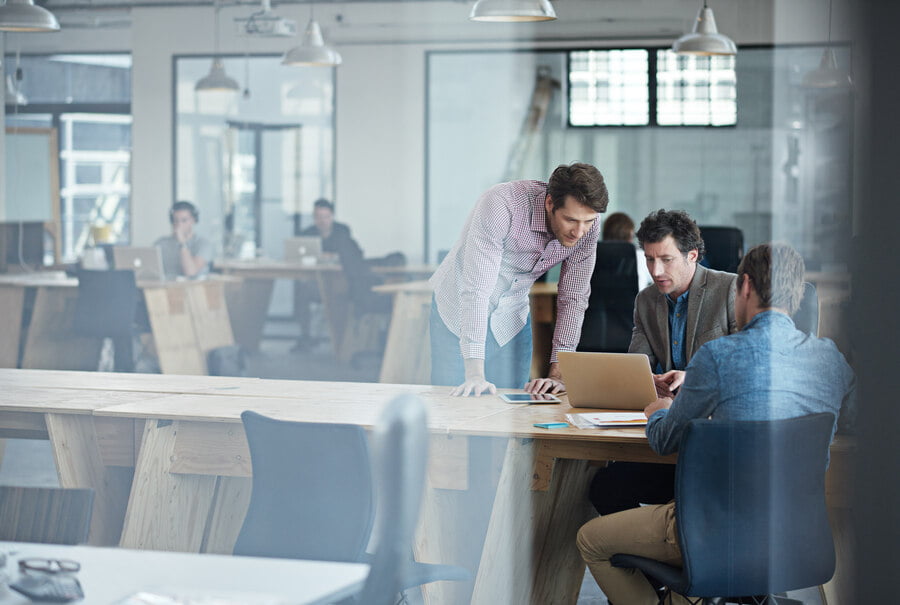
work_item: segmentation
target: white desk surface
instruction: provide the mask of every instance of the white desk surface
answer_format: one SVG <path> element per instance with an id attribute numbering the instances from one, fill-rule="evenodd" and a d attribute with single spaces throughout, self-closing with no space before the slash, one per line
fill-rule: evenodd
<path id="1" fill-rule="evenodd" d="M 199 597 L 221 597 L 222 603 L 248 605 L 309 605 L 332 602 L 353 594 L 360 590 L 368 573 L 369 565 L 361 564 L 165 552 L 77 546 L 0 542 L 0 552 L 11 554 L 5 571 L 13 578 L 18 577 L 17 559 L 27 557 L 76 560 L 82 566 L 77 575 L 85 594 L 85 599 L 76 605 L 113 605 L 138 592 Z M 27 598 L 4 586 L 0 591 L 0 604 L 7 605 L 32 603 Z M 193 602 L 185 599 L 184 603 L 213 603 L 206 600 Z"/>

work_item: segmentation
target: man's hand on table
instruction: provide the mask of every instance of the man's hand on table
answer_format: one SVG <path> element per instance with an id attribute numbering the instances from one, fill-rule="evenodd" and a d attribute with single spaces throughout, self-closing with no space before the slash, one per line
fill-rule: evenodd
<path id="1" fill-rule="evenodd" d="M 644 414 L 648 419 L 657 411 L 663 409 L 668 409 L 672 405 L 673 399 L 670 397 L 659 397 L 656 401 L 648 405 L 644 410 Z"/>
<path id="2" fill-rule="evenodd" d="M 670 398 L 674 396 L 675 391 L 683 384 L 685 376 L 685 372 L 680 370 L 673 370 L 659 375 L 653 375 L 654 382 L 657 390 L 658 397 L 666 397 Z"/>
<path id="3" fill-rule="evenodd" d="M 565 386 L 562 380 L 561 374 L 558 368 L 558 363 L 551 363 L 547 378 L 541 378 L 532 380 L 524 385 L 524 390 L 529 393 L 537 394 L 550 393 L 555 394 L 565 392 Z"/>
<path id="4" fill-rule="evenodd" d="M 451 391 L 451 396 L 479 396 L 483 393 L 487 392 L 491 394 L 496 394 L 497 390 L 495 385 L 487 381 L 484 377 L 469 380 L 468 377 L 463 384 L 456 387 Z"/>
<path id="5" fill-rule="evenodd" d="M 465 379 L 464 383 L 454 388 L 451 392 L 451 396 L 479 396 L 486 391 L 492 394 L 496 394 L 497 390 L 494 384 L 486 380 L 484 373 L 484 359 L 464 359 L 465 373 Z"/>

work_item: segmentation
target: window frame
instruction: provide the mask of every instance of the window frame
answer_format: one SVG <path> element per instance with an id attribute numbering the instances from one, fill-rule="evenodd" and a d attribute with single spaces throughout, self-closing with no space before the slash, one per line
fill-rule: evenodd
<path id="1" fill-rule="evenodd" d="M 566 54 L 566 127 L 575 129 L 656 128 L 670 129 L 677 128 L 736 128 L 740 123 L 740 114 L 738 100 L 739 96 L 736 92 L 736 118 L 733 124 L 659 124 L 657 115 L 658 109 L 657 52 L 661 50 L 669 50 L 671 46 L 634 46 L 620 47 L 598 47 L 570 48 L 563 50 Z M 647 68 L 648 104 L 648 122 L 644 124 L 613 124 L 609 125 L 595 124 L 573 124 L 571 118 L 571 110 L 572 88 L 570 75 L 572 67 L 572 53 L 588 51 L 613 51 L 616 50 L 645 50 L 648 54 Z M 747 49 L 766 48 L 775 48 L 771 45 L 742 46 Z M 739 84 L 736 76 L 735 86 L 737 91 Z"/>
<path id="2" fill-rule="evenodd" d="M 57 162 L 59 178 L 57 194 L 59 202 L 59 239 L 57 243 L 59 258 L 65 262 L 63 229 L 65 224 L 63 213 L 65 201 L 62 193 L 64 185 L 63 178 L 66 159 L 63 148 L 64 144 L 62 116 L 69 114 L 125 115 L 131 118 L 129 127 L 133 129 L 133 118 L 132 107 L 133 99 L 130 94 L 127 102 L 108 101 L 96 102 L 85 101 L 63 102 L 30 102 L 24 106 L 13 103 L 4 103 L 4 128 L 10 119 L 30 115 L 50 116 L 50 125 L 57 133 Z M 132 61 L 130 69 L 133 75 L 133 53 L 126 51 L 92 52 L 79 52 L 56 51 L 52 52 L 22 52 L 19 57 L 51 57 L 60 55 L 73 56 L 81 56 L 113 55 L 130 57 Z M 128 162 L 129 174 L 128 217 L 127 242 L 131 242 L 133 237 L 133 192 L 131 174 L 133 170 L 132 161 Z M 9 64 L 14 64 L 16 54 L 12 52 L 5 52 L 2 59 Z M 5 68 L 0 70 L 0 75 L 5 76 Z"/>

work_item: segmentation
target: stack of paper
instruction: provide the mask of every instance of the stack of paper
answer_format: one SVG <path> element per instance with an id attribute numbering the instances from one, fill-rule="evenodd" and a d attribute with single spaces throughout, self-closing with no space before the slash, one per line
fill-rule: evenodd
<path id="1" fill-rule="evenodd" d="M 643 426 L 647 424 L 647 419 L 642 412 L 598 412 L 592 413 L 567 414 L 566 418 L 572 425 L 582 429 L 602 427 L 602 428 L 636 426 Z"/>

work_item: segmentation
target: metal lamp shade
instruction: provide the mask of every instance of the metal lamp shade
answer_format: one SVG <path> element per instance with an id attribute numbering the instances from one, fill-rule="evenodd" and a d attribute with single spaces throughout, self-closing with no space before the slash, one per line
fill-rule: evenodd
<path id="1" fill-rule="evenodd" d="M 34 4 L 32 0 L 7 0 L 5 5 L 0 6 L 0 31 L 19 32 L 55 32 L 60 30 L 59 22 L 51 12 Z"/>
<path id="2" fill-rule="evenodd" d="M 496 22 L 521 22 L 554 20 L 557 18 L 553 8 L 548 0 L 478 0 L 472 8 L 469 19 L 473 21 Z"/>
<path id="3" fill-rule="evenodd" d="M 704 5 L 698 13 L 692 33 L 686 34 L 675 41 L 672 48 L 676 53 L 706 56 L 717 55 L 735 55 L 737 51 L 736 43 L 728 37 L 718 33 L 712 9 Z"/>
<path id="4" fill-rule="evenodd" d="M 241 90 L 237 82 L 226 74 L 222 61 L 218 58 L 214 58 L 212 64 L 209 74 L 197 81 L 195 85 L 195 91 L 218 91 L 235 92 Z"/>
<path id="5" fill-rule="evenodd" d="M 832 49 L 828 48 L 823 53 L 819 66 L 815 69 L 804 75 L 802 82 L 803 86 L 809 88 L 848 88 L 852 86 L 852 79 L 848 73 L 838 68 L 835 55 Z"/>
<path id="6" fill-rule="evenodd" d="M 319 24 L 311 19 L 306 28 L 301 45 L 289 49 L 282 58 L 282 64 L 296 66 L 336 66 L 342 63 L 341 55 L 334 49 L 325 45 Z"/>

